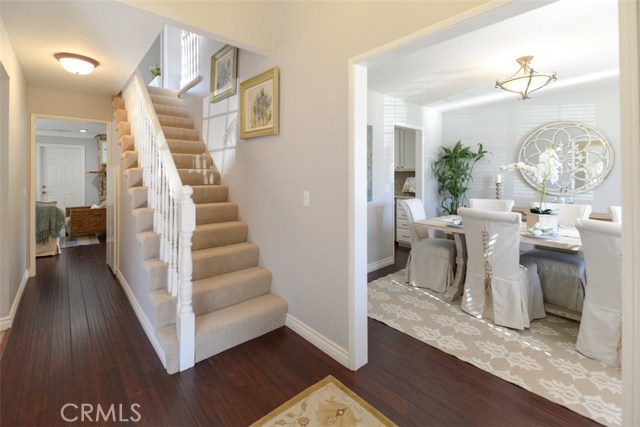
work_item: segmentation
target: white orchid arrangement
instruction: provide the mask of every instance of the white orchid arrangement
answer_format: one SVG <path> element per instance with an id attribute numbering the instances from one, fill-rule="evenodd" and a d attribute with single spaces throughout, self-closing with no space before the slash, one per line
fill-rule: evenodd
<path id="1" fill-rule="evenodd" d="M 553 184 L 557 183 L 561 173 L 562 164 L 559 158 L 559 153 L 560 147 L 548 146 L 538 157 L 538 164 L 534 166 L 520 162 L 504 165 L 500 167 L 500 171 L 510 171 L 519 170 L 532 176 L 536 184 L 536 189 L 539 194 L 539 208 L 531 208 L 531 212 L 541 214 L 550 214 L 552 209 L 543 209 L 543 204 L 546 198 L 547 190 L 547 183 Z"/>

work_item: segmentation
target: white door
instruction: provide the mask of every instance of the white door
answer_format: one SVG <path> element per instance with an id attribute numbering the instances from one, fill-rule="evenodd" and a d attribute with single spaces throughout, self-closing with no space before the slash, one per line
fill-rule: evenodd
<path id="1" fill-rule="evenodd" d="M 42 144 L 39 149 L 40 173 L 37 190 L 37 201 L 56 201 L 58 207 L 64 211 L 65 207 L 80 206 L 85 204 L 84 189 L 84 147 L 80 146 L 46 145 Z"/>

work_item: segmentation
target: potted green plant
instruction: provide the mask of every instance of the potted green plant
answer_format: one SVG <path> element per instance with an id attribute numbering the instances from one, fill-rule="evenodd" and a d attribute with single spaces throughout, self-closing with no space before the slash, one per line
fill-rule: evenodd
<path id="1" fill-rule="evenodd" d="M 479 143 L 476 151 L 462 145 L 461 141 L 458 141 L 452 148 L 442 147 L 439 157 L 433 164 L 433 171 L 438 183 L 438 192 L 443 198 L 440 205 L 444 212 L 452 215 L 457 214 L 457 209 L 464 205 L 469 184 L 473 179 L 472 174 L 473 169 L 477 161 L 481 160 L 489 152 L 483 149 L 483 145 Z"/>

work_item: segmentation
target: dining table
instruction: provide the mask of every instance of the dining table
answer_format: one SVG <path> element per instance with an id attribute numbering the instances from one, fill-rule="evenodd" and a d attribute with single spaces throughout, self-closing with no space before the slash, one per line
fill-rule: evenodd
<path id="1" fill-rule="evenodd" d="M 444 294 L 444 298 L 450 301 L 455 299 L 462 294 L 463 290 L 466 271 L 467 254 L 466 245 L 464 223 L 455 224 L 462 221 L 460 215 L 447 215 L 418 221 L 413 224 L 417 227 L 424 227 L 433 230 L 437 230 L 447 234 L 452 235 L 456 245 L 456 271 L 454 275 L 453 283 Z M 532 244 L 538 247 L 571 252 L 578 252 L 582 250 L 582 246 L 579 233 L 577 229 L 573 227 L 563 226 L 558 226 L 558 233 L 554 235 L 544 235 L 536 236 L 528 230 L 527 224 L 523 222 L 520 231 L 520 244 Z"/>

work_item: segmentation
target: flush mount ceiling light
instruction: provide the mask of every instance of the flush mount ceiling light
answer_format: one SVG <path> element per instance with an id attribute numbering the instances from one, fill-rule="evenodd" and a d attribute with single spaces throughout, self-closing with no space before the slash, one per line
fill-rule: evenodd
<path id="1" fill-rule="evenodd" d="M 70 53 L 56 53 L 54 55 L 64 69 L 72 74 L 83 75 L 89 74 L 100 64 L 95 60 L 86 56 Z"/>
<path id="2" fill-rule="evenodd" d="M 530 68 L 530 63 L 534 56 L 523 56 L 516 60 L 520 65 L 520 69 L 513 75 L 501 82 L 496 80 L 496 88 L 501 88 L 501 89 L 519 94 L 523 100 L 529 98 L 529 94 L 545 86 L 550 82 L 556 79 L 556 73 L 539 73 Z"/>

